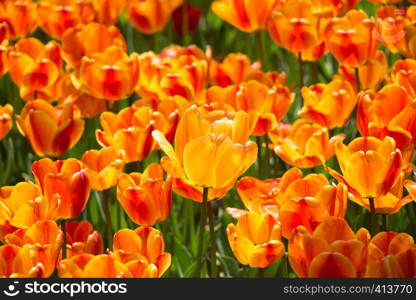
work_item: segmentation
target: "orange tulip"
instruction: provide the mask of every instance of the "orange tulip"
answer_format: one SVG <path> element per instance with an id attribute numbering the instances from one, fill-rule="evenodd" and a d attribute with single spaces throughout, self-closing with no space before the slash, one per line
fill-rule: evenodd
<path id="1" fill-rule="evenodd" d="M 374 59 L 369 61 L 365 65 L 358 67 L 358 71 L 361 89 L 377 89 L 385 78 L 387 74 L 388 65 L 385 54 L 380 50 L 378 50 Z M 345 80 L 349 81 L 352 87 L 356 90 L 357 84 L 355 76 L 354 70 L 345 66 L 340 66 L 339 71 L 340 75 L 336 75 L 336 77 L 340 77 L 340 80 Z"/>
<path id="2" fill-rule="evenodd" d="M 416 182 L 409 180 L 405 180 L 404 183 L 404 185 L 407 190 L 409 194 L 408 198 L 413 199 L 411 200 L 416 201 Z"/>
<path id="3" fill-rule="evenodd" d="M 86 206 L 90 192 L 90 187 L 87 172 L 81 162 L 75 159 L 72 159 L 53 161 L 47 158 L 34 162 L 32 165 L 32 171 L 36 180 L 37 184 L 41 187 L 43 194 L 50 198 L 54 197 L 56 193 L 59 197 L 60 203 L 58 211 L 61 218 L 66 219 L 72 219 L 78 217 Z"/>
<path id="4" fill-rule="evenodd" d="M 86 92 L 99 99 L 103 99 L 111 101 L 119 100 L 128 96 L 133 92 L 139 79 L 139 63 L 138 56 L 135 52 L 129 56 L 125 53 L 123 49 L 117 46 L 111 46 L 102 53 L 96 53 L 82 59 L 79 74 L 79 82 L 76 86 L 80 88 L 85 88 Z"/>
<path id="5" fill-rule="evenodd" d="M 233 84 L 240 84 L 245 81 L 251 74 L 259 70 L 262 64 L 256 63 L 251 63 L 250 59 L 246 55 L 239 53 L 233 53 L 226 56 L 224 60 L 220 63 L 214 60 L 210 60 L 209 69 L 210 80 L 213 85 L 217 85 L 221 87 L 226 87 Z"/>
<path id="6" fill-rule="evenodd" d="M 362 228 L 355 234 L 344 219 L 335 217 L 327 217 L 311 234 L 307 229 L 302 226 L 297 227 L 292 233 L 289 239 L 289 261 L 292 268 L 299 277 L 330 278 L 363 277 L 365 271 L 367 252 L 367 246 L 370 236 L 367 230 Z"/>
<path id="7" fill-rule="evenodd" d="M 9 26 L 10 39 L 15 39 L 24 37 L 29 35 L 34 32 L 38 24 L 38 19 L 36 13 L 36 3 L 31 0 L 24 0 L 20 1 L 3 1 L 0 4 L 0 18 L 5 20 Z"/>
<path id="8" fill-rule="evenodd" d="M 403 60 L 398 60 L 393 66 L 391 71 L 389 75 L 390 77 L 389 81 L 405 89 L 412 98 L 416 98 L 416 60 L 410 59 Z"/>
<path id="9" fill-rule="evenodd" d="M 161 277 L 171 264 L 171 254 L 167 252 L 164 252 L 164 243 L 163 236 L 161 232 L 151 227 L 139 227 L 135 230 L 125 229 L 118 231 L 114 236 L 113 251 L 115 256 L 128 267 L 134 277 Z"/>
<path id="10" fill-rule="evenodd" d="M 208 110 L 214 110 L 237 111 L 242 110 L 251 113 L 260 114 L 252 135 L 260 136 L 275 128 L 278 121 L 287 113 L 294 98 L 294 94 L 286 87 L 279 85 L 269 88 L 265 85 L 255 80 L 251 80 L 240 85 L 234 85 L 224 88 L 215 86 L 207 90 L 204 108 Z"/>
<path id="11" fill-rule="evenodd" d="M 5 237 L 6 243 L 15 245 L 22 248 L 18 252 L 19 259 L 13 262 L 16 273 L 25 274 L 29 274 L 38 268 L 41 270 L 34 271 L 43 277 L 49 277 L 54 272 L 63 241 L 63 234 L 57 225 L 54 221 L 41 221 L 34 224 L 26 230 L 21 229 Z"/>
<path id="12" fill-rule="evenodd" d="M 108 147 L 97 150 L 90 150 L 84 153 L 81 160 L 87 168 L 88 177 L 89 177 L 91 187 L 93 190 L 100 191 L 105 190 L 114 186 L 117 184 L 118 177 L 121 173 L 123 169 L 124 165 L 124 154 L 122 150 L 118 150 L 112 147 Z"/>
<path id="13" fill-rule="evenodd" d="M 416 267 L 414 263 L 416 260 L 416 246 L 414 243 L 413 237 L 406 233 L 382 232 L 372 238 L 368 246 L 368 259 L 366 273 L 366 277 L 370 277 L 405 278 L 411 278 L 416 276 Z"/>
<path id="14" fill-rule="evenodd" d="M 0 240 L 4 240 L 5 235 L 13 232 L 18 228 L 27 228 L 39 221 L 43 221 L 56 220 L 59 216 L 58 212 L 60 204 L 58 195 L 54 195 L 50 198 L 43 196 L 40 188 L 35 184 L 29 181 L 19 183 L 12 187 L 5 187 L 0 189 L 1 193 L 0 212 Z"/>
<path id="15" fill-rule="evenodd" d="M 174 10 L 182 4 L 183 0 L 140 0 L 136 1 L 130 1 L 127 6 L 127 18 L 137 30 L 143 33 L 148 34 L 153 34 L 157 32 L 162 31 L 168 22 Z"/>
<path id="16" fill-rule="evenodd" d="M 102 253 L 104 249 L 103 239 L 100 233 L 94 230 L 92 224 L 86 221 L 78 222 L 71 222 L 66 222 L 66 238 L 68 253 L 68 257 L 72 257 L 77 255 L 86 254 L 98 255 Z"/>
<path id="17" fill-rule="evenodd" d="M 13 125 L 12 120 L 13 111 L 13 107 L 9 104 L 4 105 L 6 106 L 0 106 L 0 140 L 4 138 L 8 133 L 11 129 Z"/>
<path id="18" fill-rule="evenodd" d="M 132 276 L 127 266 L 120 262 L 112 254 L 104 254 L 95 256 L 90 254 L 80 254 L 82 255 L 77 255 L 59 262 L 58 269 L 58 273 L 60 278 L 128 278 Z"/>
<path id="19" fill-rule="evenodd" d="M 90 57 L 95 53 L 102 53 L 109 47 L 113 45 L 120 46 L 123 50 L 127 50 L 127 46 L 123 36 L 118 28 L 114 26 L 107 27 L 98 23 L 90 23 L 87 25 L 81 25 L 68 29 L 62 37 L 62 48 L 63 56 L 67 63 L 74 68 L 80 68 L 82 57 L 86 56 Z"/>
<path id="20" fill-rule="evenodd" d="M 337 186 L 331 185 L 324 175 L 320 174 L 311 174 L 303 178 L 299 178 L 288 184 L 286 188 L 278 199 L 280 210 L 280 220 L 282 224 L 282 235 L 289 238 L 292 230 L 301 225 L 311 232 L 328 216 L 334 216 L 343 218 L 346 212 L 348 196 L 348 192 L 347 187 L 343 184 L 338 184 Z"/>
<path id="21" fill-rule="evenodd" d="M 327 46 L 329 50 L 342 65 L 355 68 L 363 65 L 374 58 L 376 54 L 379 42 L 373 33 L 375 26 L 374 20 L 368 17 L 365 12 L 358 10 L 353 10 L 348 12 L 344 17 L 333 20 L 326 38 Z"/>
<path id="22" fill-rule="evenodd" d="M 397 147 L 401 150 L 405 160 L 409 161 L 413 153 L 414 146 L 416 143 L 416 103 L 408 94 L 406 90 L 398 85 L 391 84 L 384 86 L 379 92 L 370 91 L 363 93 L 359 98 L 359 103 L 357 113 L 357 126 L 362 136 L 374 136 L 380 139 L 389 136 L 395 139 Z"/>
<path id="23" fill-rule="evenodd" d="M 377 17 L 377 22 L 375 30 L 373 31 L 373 35 L 383 43 L 383 44 L 390 52 L 395 53 L 402 52 L 403 54 L 406 50 L 406 32 L 405 28 L 410 24 L 410 20 L 407 18 L 405 9 L 401 9 L 395 6 L 389 5 L 384 5 L 379 7 L 376 17 Z"/>
<path id="24" fill-rule="evenodd" d="M 23 248 L 13 245 L 4 245 L 0 247 L 0 278 L 36 278 L 43 277 L 44 271 L 43 265 L 39 263 L 33 266 L 30 260 L 26 259 L 28 258 L 23 255 L 28 255 L 27 250 L 28 247 Z"/>
<path id="25" fill-rule="evenodd" d="M 96 20 L 100 23 L 107 25 L 114 25 L 118 20 L 120 14 L 128 1 L 126 0 L 115 0 L 117 1 L 111 0 L 91 0 L 92 4 L 94 8 L 96 15 Z"/>
<path id="26" fill-rule="evenodd" d="M 80 24 L 86 24 L 94 20 L 94 10 L 92 4 L 87 1 L 61 0 L 40 0 L 37 4 L 37 13 L 40 27 L 49 35 L 57 39 L 61 39 L 66 30 Z"/>
<path id="27" fill-rule="evenodd" d="M 238 0 L 220 0 L 212 2 L 211 6 L 213 12 L 230 24 L 242 31 L 247 32 L 252 32 L 261 29 L 265 29 L 267 21 L 273 9 L 279 1 L 275 0 L 268 0 L 262 1 L 248 0 L 244 1 Z"/>
<path id="28" fill-rule="evenodd" d="M 109 112 L 104 112 L 100 117 L 100 123 L 103 130 L 96 130 L 96 136 L 97 140 L 103 147 L 107 147 L 111 146 L 119 150 L 123 150 L 125 154 L 125 162 L 141 161 L 146 158 L 150 152 L 154 150 L 156 146 L 155 142 L 152 138 L 151 134 L 154 129 L 158 129 L 171 137 L 172 133 L 172 129 L 176 127 L 177 121 L 177 111 L 166 119 L 162 114 L 146 106 L 142 107 L 129 107 L 122 110 L 117 114 Z"/>
<path id="29" fill-rule="evenodd" d="M 390 137 L 385 137 L 383 141 L 373 137 L 361 137 L 353 140 L 348 146 L 341 143 L 336 144 L 336 153 L 343 176 L 333 170 L 328 168 L 329 173 L 339 181 L 347 185 L 350 195 L 350 199 L 370 211 L 370 200 L 374 200 L 375 213 L 387 213 L 391 214 L 396 212 L 404 205 L 409 202 L 406 198 L 402 199 L 403 181 L 407 173 L 406 166 L 403 162 L 400 150 L 396 148 L 396 142 Z"/>
<path id="30" fill-rule="evenodd" d="M 302 168 L 310 168 L 324 164 L 326 161 L 334 155 L 335 151 L 334 145 L 336 141 L 341 141 L 345 138 L 344 134 L 337 135 L 329 139 L 328 129 L 317 124 L 311 123 L 303 119 L 300 119 L 295 122 L 286 136 L 280 136 L 278 132 L 270 132 L 269 136 L 274 145 L 274 152 L 283 160 L 287 163 Z"/>
<path id="31" fill-rule="evenodd" d="M 315 13 L 311 2 L 304 0 L 289 0 L 282 3 L 281 7 L 273 12 L 268 25 L 269 34 L 275 43 L 296 55 L 302 53 L 302 58 L 311 58 L 314 56 L 308 53 L 310 55 L 303 55 L 303 53 L 311 52 L 316 47 L 320 47 L 323 41 L 321 35 L 322 28 L 326 23 L 323 17 L 329 18 L 326 16 L 320 16 L 318 12 Z M 323 55 L 327 50 L 323 50 L 320 55 Z M 319 59 L 319 55 L 315 58 Z"/>
<path id="32" fill-rule="evenodd" d="M 325 127 L 332 129 L 336 127 L 343 127 L 348 120 L 357 102 L 357 96 L 352 86 L 346 81 L 338 80 L 334 80 L 327 84 L 317 84 L 310 87 L 302 87 L 302 96 L 304 101 L 304 105 L 299 113 L 301 117 Z"/>
<path id="33" fill-rule="evenodd" d="M 321 174 L 310 174 L 303 178 L 301 170 L 296 168 L 292 168 L 279 178 L 262 181 L 252 177 L 245 177 L 238 182 L 237 186 L 237 190 L 246 207 L 251 211 L 263 214 L 270 214 L 275 216 L 281 223 L 282 235 L 288 238 L 293 229 L 301 225 L 311 232 L 328 216 L 344 217 L 347 207 L 348 193 L 347 188 L 344 184 L 334 185 L 330 185 L 326 177 Z M 242 212 L 237 210 L 231 211 L 231 215 Z"/>
<path id="34" fill-rule="evenodd" d="M 8 50 L 8 41 L 1 42 L 1 22 L 0 25 L 0 77 L 4 75 L 8 70 L 7 56 Z"/>
<path id="35" fill-rule="evenodd" d="M 22 111 L 20 116 L 16 116 L 16 121 L 20 131 L 29 141 L 35 153 L 40 156 L 47 156 L 45 155 L 57 156 L 61 155 L 76 144 L 82 135 L 84 128 L 84 121 L 80 119 L 80 113 L 77 107 L 70 104 L 63 104 L 55 107 L 43 100 L 35 100 L 26 104 Z"/>
<path id="36" fill-rule="evenodd" d="M 163 170 L 161 166 L 157 164 L 150 164 L 145 170 L 143 174 L 138 173 L 124 174 L 120 175 L 117 188 L 117 198 L 132 221 L 140 225 L 147 226 L 152 226 L 157 223 L 165 221 L 169 217 L 172 205 L 172 181 L 169 174 L 165 182 L 163 176 Z"/>
<path id="37" fill-rule="evenodd" d="M 151 134 L 168 157 L 162 158 L 161 163 L 165 170 L 175 178 L 179 179 L 183 184 L 196 192 L 192 199 L 201 202 L 202 187 L 210 188 L 215 195 L 215 189 L 219 189 L 224 196 L 226 192 L 233 185 L 237 178 L 247 170 L 255 161 L 257 154 L 257 147 L 255 143 L 248 141 L 250 132 L 250 116 L 242 111 L 237 112 L 232 119 L 228 119 L 224 113 L 220 112 L 223 117 L 219 119 L 214 119 L 211 123 L 208 118 L 217 112 L 212 112 L 210 116 L 203 117 L 196 106 L 191 106 L 184 114 L 178 125 L 175 137 L 175 150 L 169 143 L 161 132 L 156 130 Z"/>
<path id="38" fill-rule="evenodd" d="M 27 39 L 23 39 L 16 43 L 16 45 L 8 51 L 7 57 L 10 74 L 16 85 L 25 87 L 31 91 L 39 91 L 53 85 L 58 78 L 62 63 L 62 59 L 60 53 L 60 47 L 56 42 L 52 41 L 45 45 L 35 38 L 29 38 Z"/>
<path id="39" fill-rule="evenodd" d="M 231 224 L 227 225 L 227 234 L 229 243 L 234 254 L 240 263 L 252 267 L 261 268 L 265 268 L 272 264 L 283 256 L 285 252 L 285 248 L 281 240 L 280 226 L 279 222 L 270 215 L 262 215 L 255 212 L 248 212 L 240 217 L 238 220 L 237 225 Z"/>

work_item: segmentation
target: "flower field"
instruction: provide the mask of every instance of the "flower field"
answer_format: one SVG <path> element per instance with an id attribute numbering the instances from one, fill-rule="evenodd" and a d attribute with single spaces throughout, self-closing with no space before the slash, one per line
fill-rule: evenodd
<path id="1" fill-rule="evenodd" d="M 416 0 L 379 0 L 0 0 L 0 277 L 121 278 L 234 278 L 359 277 L 416 278 L 416 155 Z"/>

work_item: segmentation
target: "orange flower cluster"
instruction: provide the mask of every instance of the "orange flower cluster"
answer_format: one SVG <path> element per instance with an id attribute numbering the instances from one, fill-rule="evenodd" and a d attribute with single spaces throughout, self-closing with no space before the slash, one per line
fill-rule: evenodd
<path id="1" fill-rule="evenodd" d="M 381 232 L 379 215 L 402 214 L 404 206 L 414 206 L 416 195 L 414 156 L 416 139 L 416 6 L 394 6 L 398 1 L 370 1 L 379 6 L 374 17 L 357 8 L 358 0 L 216 0 L 210 5 L 214 15 L 247 34 L 256 33 L 259 38 L 259 61 L 251 61 L 247 55 L 235 52 L 215 57 L 212 48 L 171 46 L 142 53 L 132 51 L 133 28 L 147 35 L 162 31 L 176 14 L 180 20 L 172 20 L 173 26 L 183 25 L 178 35 L 186 40 L 194 26 L 194 9 L 183 0 L 60 0 L 20 1 L 0 1 L 0 76 L 7 75 L 17 87 L 24 104 L 23 109 L 7 104 L 0 106 L 0 141 L 12 131 L 14 114 L 18 131 L 26 138 L 37 157 L 31 167 L 33 176 L 13 185 L 0 187 L 0 270 L 1 277 L 49 277 L 56 271 L 59 276 L 69 278 L 102 277 L 161 277 L 175 260 L 165 249 L 164 233 L 168 249 L 179 242 L 175 234 L 184 227 L 189 241 L 196 219 L 200 224 L 197 256 L 188 251 L 196 261 L 195 273 L 201 275 L 206 221 L 209 220 L 211 258 L 209 275 L 216 276 L 217 246 L 215 220 L 220 219 L 222 206 L 213 202 L 227 197 L 235 188 L 245 208 L 224 208 L 237 222 L 227 224 L 225 232 L 231 250 L 242 265 L 264 269 L 276 262 L 288 259 L 295 274 L 300 277 L 416 277 L 416 247 L 411 234 L 389 231 L 386 221 Z M 263 34 L 299 60 L 299 88 L 296 94 L 285 73 L 266 70 L 261 47 Z M 161 232 L 176 208 L 173 193 L 199 203 L 201 215 L 193 215 L 194 206 L 186 206 L 183 214 L 189 214 L 189 224 L 172 224 L 172 232 Z M 331 61 L 331 71 L 308 78 L 310 85 L 303 86 L 305 67 L 322 68 L 326 61 Z M 95 224 L 86 205 L 94 205 L 106 216 L 101 224 Z M 359 227 L 368 223 L 351 224 L 355 215 L 370 214 L 371 230 Z M 81 139 L 83 148 L 76 156 L 71 153 Z M 120 28 L 129 22 L 127 42 Z M 104 237 L 98 225 L 107 225 Z M 111 220 L 115 212 L 120 219 Z M 142 226 L 133 230 L 132 223 Z"/>

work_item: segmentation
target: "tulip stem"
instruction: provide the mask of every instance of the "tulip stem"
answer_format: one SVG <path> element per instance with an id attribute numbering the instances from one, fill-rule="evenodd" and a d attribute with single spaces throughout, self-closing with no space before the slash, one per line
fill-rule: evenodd
<path id="1" fill-rule="evenodd" d="M 258 159 L 257 157 L 258 163 L 258 175 L 259 179 L 262 179 L 264 177 L 262 176 L 264 165 L 263 167 L 262 152 L 262 145 L 260 136 L 256 136 L 256 142 L 258 150 Z"/>
<path id="2" fill-rule="evenodd" d="M 216 238 L 214 220 L 214 213 L 212 205 L 212 203 L 208 203 L 208 215 L 210 234 L 210 241 L 211 245 L 210 249 L 211 261 L 211 277 L 213 278 L 217 278 L 217 274 L 216 255 L 217 250 L 216 245 Z"/>
<path id="3" fill-rule="evenodd" d="M 266 174 L 266 178 L 269 178 L 270 174 L 270 151 L 268 147 L 269 142 L 267 134 L 264 135 L 265 145 L 265 164 Z"/>
<path id="4" fill-rule="evenodd" d="M 359 73 L 359 69 L 358 67 L 354 69 L 356 83 L 357 93 L 361 91 L 361 83 Z"/>
<path id="5" fill-rule="evenodd" d="M 112 244 L 112 222 L 111 218 L 110 205 L 111 193 L 109 189 L 103 191 L 103 203 L 106 219 L 107 233 L 107 237 L 108 247 L 110 248 Z"/>
<path id="6" fill-rule="evenodd" d="M 258 54 L 258 59 L 261 63 L 261 64 L 264 69 L 265 61 L 264 62 L 265 55 L 263 39 L 262 31 L 260 30 L 259 29 L 256 33 L 256 39 Z"/>
<path id="7" fill-rule="evenodd" d="M 299 51 L 298 57 L 299 67 L 299 96 L 302 88 L 304 84 L 304 64 L 302 56 L 302 52 Z"/>
<path id="8" fill-rule="evenodd" d="M 203 258 L 202 260 L 202 255 L 204 240 L 204 234 L 207 216 L 208 191 L 208 187 L 204 187 L 203 190 L 203 196 L 201 210 L 200 222 L 200 226 L 198 235 L 198 244 L 197 259 L 197 263 L 194 276 L 196 278 L 200 278 Z"/>
<path id="9" fill-rule="evenodd" d="M 258 275 L 259 273 L 259 278 L 263 278 L 261 279 L 265 278 L 264 273 L 264 269 L 262 268 L 258 268 L 259 272 Z"/>
<path id="10" fill-rule="evenodd" d="M 379 230 L 378 227 L 377 216 L 374 202 L 374 198 L 373 197 L 369 197 L 368 199 L 370 207 L 371 213 L 371 230 L 372 235 L 373 235 L 377 234 Z"/>
<path id="11" fill-rule="evenodd" d="M 62 252 L 62 260 L 67 258 L 67 245 L 66 228 L 66 220 L 64 219 L 62 220 L 61 221 L 61 229 L 63 233 L 63 237 Z"/>

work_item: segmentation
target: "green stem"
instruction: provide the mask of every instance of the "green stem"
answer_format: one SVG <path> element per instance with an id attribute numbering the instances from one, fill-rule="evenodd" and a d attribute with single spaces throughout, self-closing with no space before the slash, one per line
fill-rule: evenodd
<path id="1" fill-rule="evenodd" d="M 369 197 L 368 199 L 370 207 L 371 215 L 371 233 L 373 236 L 379 232 L 378 224 L 377 220 L 377 216 L 373 197 Z"/>
<path id="2" fill-rule="evenodd" d="M 264 44 L 262 32 L 263 31 L 259 30 L 255 33 L 256 35 L 256 39 L 258 54 L 258 59 L 261 63 L 263 68 L 265 64 L 265 57 Z"/>
<path id="3" fill-rule="evenodd" d="M 387 220 L 387 214 L 382 214 L 383 225 L 383 229 L 384 231 L 388 231 Z"/>
<path id="4" fill-rule="evenodd" d="M 67 258 L 67 245 L 66 228 L 66 220 L 64 219 L 62 220 L 61 221 L 61 229 L 63 233 L 63 237 L 62 252 L 62 260 Z"/>
<path id="5" fill-rule="evenodd" d="M 264 134 L 265 150 L 265 169 L 266 177 L 269 178 L 270 174 L 270 151 L 268 147 L 268 143 L 269 144 L 267 133 L 265 136 Z"/>
<path id="6" fill-rule="evenodd" d="M 204 241 L 205 223 L 206 225 L 207 213 L 208 193 L 209 189 L 205 186 L 203 189 L 203 200 L 201 208 L 200 225 L 198 236 L 198 246 L 197 259 L 197 263 L 194 276 L 196 278 L 200 278 L 203 258 L 202 255 Z"/>
<path id="7" fill-rule="evenodd" d="M 208 215 L 210 234 L 210 240 L 211 248 L 210 246 L 211 262 L 211 277 L 213 278 L 217 278 L 217 273 L 216 254 L 217 250 L 216 243 L 216 238 L 214 220 L 214 213 L 211 201 L 209 204 L 208 202 Z"/>
<path id="8" fill-rule="evenodd" d="M 106 218 L 106 222 L 107 230 L 106 230 L 108 246 L 110 248 L 112 244 L 113 233 L 112 230 L 112 224 L 110 208 L 111 193 L 109 189 L 103 191 L 103 202 L 104 210 Z"/>
<path id="9" fill-rule="evenodd" d="M 258 159 L 257 157 L 258 165 L 258 175 L 259 179 L 262 179 L 263 166 L 262 153 L 262 145 L 260 136 L 256 136 L 256 142 L 258 149 Z"/>
<path id="10" fill-rule="evenodd" d="M 354 69 L 356 83 L 357 93 L 361 91 L 361 83 L 359 73 L 359 69 L 358 67 Z"/>
<path id="11" fill-rule="evenodd" d="M 264 271 L 264 269 L 262 268 L 258 268 L 259 272 L 258 272 L 259 274 L 259 278 L 265 278 Z"/>
<path id="12" fill-rule="evenodd" d="M 298 55 L 299 71 L 299 95 L 301 92 L 301 90 L 304 84 L 304 63 L 302 58 L 302 54 L 300 51 Z"/>

